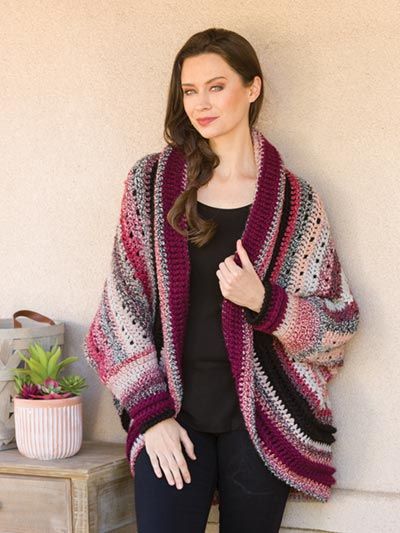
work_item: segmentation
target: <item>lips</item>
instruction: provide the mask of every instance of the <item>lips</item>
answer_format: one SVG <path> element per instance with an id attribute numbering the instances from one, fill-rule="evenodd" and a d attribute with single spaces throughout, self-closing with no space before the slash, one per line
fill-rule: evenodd
<path id="1" fill-rule="evenodd" d="M 219 117 L 203 117 L 205 118 L 197 119 L 197 120 L 199 124 L 203 126 L 208 124 L 212 122 L 218 118 Z"/>

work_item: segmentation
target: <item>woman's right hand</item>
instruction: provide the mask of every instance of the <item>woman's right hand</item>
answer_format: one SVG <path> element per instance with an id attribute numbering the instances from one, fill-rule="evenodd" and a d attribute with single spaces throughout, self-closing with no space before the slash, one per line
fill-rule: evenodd
<path id="1" fill-rule="evenodd" d="M 144 432 L 145 446 L 155 473 L 161 479 L 162 475 L 161 467 L 169 484 L 174 486 L 175 482 L 178 489 L 183 489 L 183 484 L 181 474 L 186 482 L 190 483 L 191 479 L 187 464 L 181 448 L 181 440 L 188 455 L 192 458 L 196 459 L 193 443 L 189 437 L 187 430 L 178 423 L 175 418 L 170 417 L 155 424 Z"/>

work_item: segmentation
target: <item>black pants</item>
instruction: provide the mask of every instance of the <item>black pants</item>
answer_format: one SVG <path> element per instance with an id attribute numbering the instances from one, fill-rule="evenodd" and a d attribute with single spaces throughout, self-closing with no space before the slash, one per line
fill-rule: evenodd
<path id="1" fill-rule="evenodd" d="M 136 460 L 134 481 L 135 503 L 138 533 L 204 533 L 215 488 L 218 488 L 220 533 L 278 533 L 290 487 L 270 471 L 258 454 L 246 431 L 241 429 L 217 434 L 197 431 L 181 419 L 178 414 L 177 421 L 186 429 L 193 444 L 197 459 L 193 460 L 188 456 L 182 442 L 181 446 L 191 477 L 191 483 L 186 483 L 182 476 L 183 488 L 178 490 L 175 485 L 169 485 L 164 473 L 160 479 L 155 474 L 145 447 L 144 446 Z"/>

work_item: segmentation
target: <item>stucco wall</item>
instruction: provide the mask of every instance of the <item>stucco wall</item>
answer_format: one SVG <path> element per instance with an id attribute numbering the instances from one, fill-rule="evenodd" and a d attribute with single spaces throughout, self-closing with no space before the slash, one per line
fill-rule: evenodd
<path id="1" fill-rule="evenodd" d="M 400 338 L 398 321 L 399 191 L 400 67 L 399 2 L 394 0 L 304 1 L 181 2 L 156 0 L 151 2 L 82 0 L 65 2 L 29 1 L 2 2 L 0 59 L 2 164 L 0 195 L 1 312 L 4 319 L 20 308 L 35 310 L 66 322 L 66 354 L 82 356 L 80 345 L 98 302 L 100 291 L 109 266 L 112 241 L 119 210 L 123 181 L 136 159 L 163 146 L 162 129 L 170 71 L 175 53 L 192 33 L 214 25 L 236 30 L 250 40 L 258 52 L 266 79 L 266 98 L 260 128 L 282 153 L 289 168 L 314 184 L 324 199 L 336 238 L 338 251 L 363 315 L 359 331 L 348 349 L 344 368 L 330 385 L 338 429 L 335 453 L 337 482 L 331 503 L 288 504 L 284 517 L 284 526 L 340 532 L 398 532 L 400 518 L 399 403 Z M 113 408 L 110 396 L 84 361 L 75 369 L 87 375 L 90 387 L 84 394 L 84 437 L 123 442 L 125 435 Z"/>

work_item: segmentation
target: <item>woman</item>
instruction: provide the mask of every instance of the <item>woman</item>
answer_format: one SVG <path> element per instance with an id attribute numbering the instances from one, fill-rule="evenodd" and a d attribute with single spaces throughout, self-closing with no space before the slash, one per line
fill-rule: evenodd
<path id="1" fill-rule="evenodd" d="M 84 343 L 85 355 L 112 396 L 127 434 L 126 451 L 135 485 L 136 514 L 140 533 L 204 532 L 211 504 L 219 503 L 220 532 L 278 532 L 287 499 L 328 501 L 335 480 L 331 454 L 335 431 L 327 384 L 343 365 L 344 347 L 359 326 L 359 310 L 336 252 L 332 232 L 321 197 L 307 181 L 288 170 L 277 150 L 255 126 L 263 101 L 263 75 L 255 51 L 246 39 L 229 30 L 212 28 L 192 36 L 178 53 L 173 66 L 165 124 L 166 145 L 161 152 L 148 154 L 137 161 L 126 178 L 120 218 L 115 236 L 111 270 L 104 286 L 101 301 Z"/>

